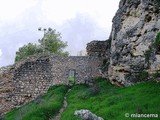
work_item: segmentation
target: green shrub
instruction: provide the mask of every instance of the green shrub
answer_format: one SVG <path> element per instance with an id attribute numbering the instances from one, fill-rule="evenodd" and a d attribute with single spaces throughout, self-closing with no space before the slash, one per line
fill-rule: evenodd
<path id="1" fill-rule="evenodd" d="M 154 42 L 153 45 L 155 48 L 158 48 L 160 44 L 160 32 L 158 32 Z"/>
<path id="2" fill-rule="evenodd" d="M 154 51 L 153 47 L 154 49 L 155 47 L 157 53 L 160 49 L 160 32 L 158 32 L 156 37 L 155 40 L 151 46 L 147 51 L 146 49 L 144 56 L 145 54 L 145 62 L 148 63 L 149 63 L 149 58 L 150 60 L 151 55 Z"/>
<path id="3" fill-rule="evenodd" d="M 145 51 L 145 62 L 149 62 L 149 60 L 151 56 L 153 50 L 151 49 L 149 49 Z"/>
<path id="4" fill-rule="evenodd" d="M 158 9 L 160 6 L 160 1 L 158 0 L 154 0 L 156 8 Z"/>

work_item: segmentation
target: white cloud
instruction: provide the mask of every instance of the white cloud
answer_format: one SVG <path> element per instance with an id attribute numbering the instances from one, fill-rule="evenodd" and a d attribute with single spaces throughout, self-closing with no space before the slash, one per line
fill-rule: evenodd
<path id="1" fill-rule="evenodd" d="M 72 55 L 76 55 L 77 51 L 84 50 L 87 43 L 94 39 L 101 40 L 107 39 L 109 35 L 112 23 L 111 22 L 113 17 L 115 13 L 118 8 L 118 2 L 121 0 L 106 1 L 108 0 L 0 0 L 0 46 L 1 50 L 0 50 L 3 54 L 1 52 L 0 61 L 0 66 L 6 65 L 14 63 L 15 54 L 19 47 L 30 42 L 35 44 L 37 40 L 43 36 L 43 33 L 37 30 L 38 27 L 51 27 L 61 33 L 63 40 L 68 42 L 68 49 Z"/>
<path id="2" fill-rule="evenodd" d="M 41 20 L 48 20 L 57 24 L 62 24 L 67 20 L 74 18 L 77 14 L 83 14 L 91 16 L 96 20 L 98 24 L 104 27 L 111 23 L 111 20 L 114 15 L 117 8 L 118 8 L 118 4 L 119 0 L 110 1 L 102 0 L 0 0 L 0 25 L 1 25 L 7 22 L 13 23 L 14 22 L 19 22 L 30 9 L 32 9 L 34 13 L 35 10 L 33 9 L 37 9 L 39 10 L 39 14 L 37 11 L 37 15 L 40 14 L 41 16 Z M 33 16 L 36 17 L 38 16 Z"/>
<path id="3" fill-rule="evenodd" d="M 0 0 L 0 21 L 3 22 L 9 21 L 11 22 L 17 20 L 25 11 L 31 7 L 33 7 L 37 2 L 37 0 Z"/>
<path id="4" fill-rule="evenodd" d="M 93 17 L 98 21 L 101 26 L 106 26 L 108 22 L 111 22 L 111 20 L 114 14 L 115 14 L 115 10 L 116 10 L 118 6 L 118 1 L 120 0 L 108 1 L 106 3 L 106 0 L 46 0 L 42 2 L 42 9 L 43 13 L 46 18 L 47 19 L 56 22 L 57 24 L 61 24 L 65 21 L 67 20 L 75 17 L 77 13 L 80 14 L 84 14 L 89 15 Z M 109 21 L 108 19 L 109 17 Z"/>

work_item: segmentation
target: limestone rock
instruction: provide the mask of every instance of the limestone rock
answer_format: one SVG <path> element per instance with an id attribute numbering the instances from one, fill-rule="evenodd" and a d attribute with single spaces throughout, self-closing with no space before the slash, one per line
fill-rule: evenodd
<path id="1" fill-rule="evenodd" d="M 119 6 L 119 8 L 116 14 L 113 19 L 112 31 L 111 32 L 110 36 L 111 40 L 110 59 L 110 63 L 108 72 L 108 76 L 111 81 L 117 81 L 126 85 L 129 85 L 135 82 L 134 80 L 135 78 L 136 72 L 141 71 L 145 70 L 143 69 L 148 69 L 152 71 L 156 69 L 160 69 L 160 67 L 156 66 L 157 62 L 154 56 L 152 58 L 154 59 L 149 63 L 152 65 L 151 68 L 146 68 L 145 56 L 145 52 L 147 51 L 154 41 L 157 34 L 160 29 L 160 9 L 156 4 L 156 0 L 121 0 Z M 108 51 L 106 51 L 107 55 Z"/>
<path id="2" fill-rule="evenodd" d="M 74 115 L 79 116 L 83 119 L 86 120 L 105 120 L 102 118 L 97 116 L 88 110 L 82 110 L 84 109 L 75 111 Z"/>

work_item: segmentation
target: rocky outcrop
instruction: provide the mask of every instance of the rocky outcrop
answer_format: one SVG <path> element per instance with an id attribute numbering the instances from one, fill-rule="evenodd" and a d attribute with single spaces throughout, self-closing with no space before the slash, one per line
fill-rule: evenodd
<path id="1" fill-rule="evenodd" d="M 149 61 L 150 62 L 150 66 L 148 66 L 148 64 L 145 59 L 145 53 L 149 50 L 153 43 L 157 34 L 160 29 L 160 9 L 156 1 L 157 0 L 121 0 L 119 4 L 119 8 L 116 14 L 113 19 L 113 22 L 112 29 L 110 37 L 111 41 L 110 58 L 110 63 L 108 72 L 108 76 L 111 82 L 117 81 L 122 84 L 127 85 L 129 85 L 137 81 L 136 75 L 140 72 L 145 70 L 149 71 L 153 71 L 159 69 L 160 69 L 157 65 L 159 61 L 159 55 L 154 54 L 154 49 L 152 56 Z"/>
<path id="2" fill-rule="evenodd" d="M 157 49 L 154 44 L 155 40 L 157 34 L 160 30 L 160 0 L 121 0 L 119 4 L 119 8 L 116 13 L 113 20 L 112 30 L 108 41 L 93 41 L 87 44 L 87 51 L 89 56 L 98 56 L 103 61 L 101 66 L 99 69 L 103 76 L 108 78 L 113 84 L 120 86 L 126 86 L 141 81 L 139 76 L 143 76 L 144 78 L 150 74 L 155 72 L 160 69 L 160 45 Z M 160 40 L 159 41 L 158 45 L 160 44 Z M 159 40 L 160 36 L 159 34 Z"/>
<path id="3" fill-rule="evenodd" d="M 84 109 L 75 111 L 74 115 L 76 116 L 80 116 L 83 120 L 105 120 L 103 118 L 99 117 L 88 110 L 82 110 Z"/>

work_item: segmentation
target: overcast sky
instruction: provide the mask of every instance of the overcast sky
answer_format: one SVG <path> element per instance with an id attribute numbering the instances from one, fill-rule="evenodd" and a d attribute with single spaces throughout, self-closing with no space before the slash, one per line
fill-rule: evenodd
<path id="1" fill-rule="evenodd" d="M 118 9 L 118 5 L 120 0 L 0 0 L 0 67 L 3 66 L 9 65 L 14 63 L 15 54 L 19 47 L 21 47 L 25 44 L 30 43 L 35 43 L 43 36 L 43 32 L 37 30 L 39 27 L 46 28 L 50 27 L 60 32 L 62 36 L 62 40 L 68 42 L 68 46 L 67 50 L 69 51 L 71 55 L 77 55 L 77 52 L 85 49 L 87 43 L 93 40 L 106 40 L 110 34 L 112 22 L 112 19 L 115 14 L 116 10 Z"/>

